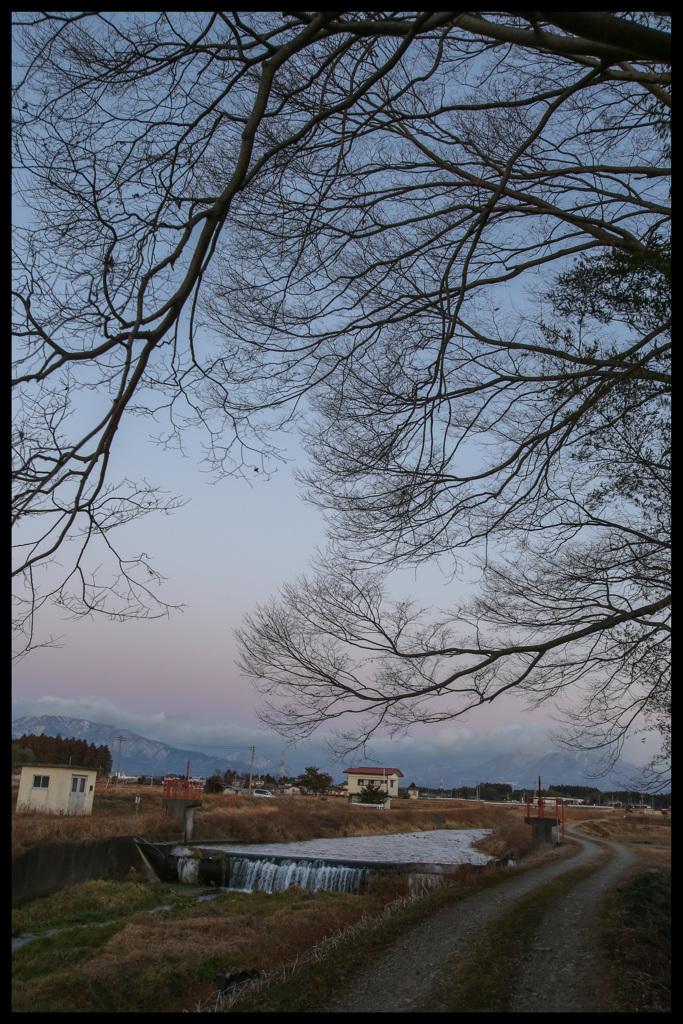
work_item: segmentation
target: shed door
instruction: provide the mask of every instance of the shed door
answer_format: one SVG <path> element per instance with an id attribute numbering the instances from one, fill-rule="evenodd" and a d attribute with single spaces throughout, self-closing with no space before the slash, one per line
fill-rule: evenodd
<path id="1" fill-rule="evenodd" d="M 87 782 L 88 777 L 84 776 L 72 775 L 71 784 L 71 789 L 69 794 L 68 809 L 68 813 L 78 813 L 84 811 Z"/>

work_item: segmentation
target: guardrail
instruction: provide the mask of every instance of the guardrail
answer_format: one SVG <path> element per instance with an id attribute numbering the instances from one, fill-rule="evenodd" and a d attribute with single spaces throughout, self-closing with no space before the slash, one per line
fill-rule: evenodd
<path id="1" fill-rule="evenodd" d="M 201 783 L 190 780 L 165 780 L 163 784 L 163 797 L 173 799 L 183 799 L 187 800 L 194 799 L 201 799 L 202 789 Z"/>

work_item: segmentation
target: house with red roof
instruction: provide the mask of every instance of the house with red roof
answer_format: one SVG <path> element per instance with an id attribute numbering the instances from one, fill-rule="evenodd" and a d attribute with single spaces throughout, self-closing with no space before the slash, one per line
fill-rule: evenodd
<path id="1" fill-rule="evenodd" d="M 350 768 L 343 771 L 348 777 L 348 792 L 351 799 L 371 783 L 378 787 L 390 797 L 398 797 L 398 779 L 404 777 L 400 769 L 393 767 L 378 767 L 366 767 Z"/>

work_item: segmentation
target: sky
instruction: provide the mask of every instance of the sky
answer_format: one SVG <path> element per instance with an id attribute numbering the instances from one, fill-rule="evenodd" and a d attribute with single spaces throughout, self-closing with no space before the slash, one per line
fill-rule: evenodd
<path id="1" fill-rule="evenodd" d="M 12 718 L 44 714 L 80 717 L 128 729 L 148 738 L 221 756 L 243 752 L 245 761 L 253 744 L 261 766 L 277 774 L 283 747 L 287 774 L 296 774 L 311 764 L 340 778 L 344 765 L 330 757 L 324 724 L 310 742 L 295 747 L 261 725 L 257 717 L 258 694 L 236 665 L 237 650 L 233 634 L 244 614 L 274 595 L 282 584 L 304 571 L 316 547 L 326 543 L 321 513 L 301 501 L 294 479 L 294 463 L 285 466 L 269 480 L 258 478 L 252 485 L 233 478 L 211 484 L 194 456 L 185 459 L 142 439 L 142 421 L 137 419 L 124 432 L 117 454 L 119 470 L 140 475 L 190 500 L 170 516 L 153 516 L 121 529 L 117 543 L 129 553 L 144 550 L 167 580 L 162 593 L 166 600 L 186 606 L 166 618 L 118 622 L 99 617 L 68 620 L 53 607 L 41 620 L 43 632 L 60 637 L 59 646 L 38 648 L 14 667 Z M 520 700 L 501 699 L 448 725 L 416 726 L 405 739 L 377 738 L 368 757 L 354 763 L 424 764 L 435 778 L 428 784 L 456 786 L 458 766 L 466 761 L 474 766 L 505 752 L 539 754 L 555 749 L 547 730 L 557 727 L 551 708 L 527 711 Z M 455 586 L 434 569 L 418 575 L 404 574 L 396 594 L 409 592 L 438 608 L 453 603 Z M 626 753 L 642 762 L 655 748 L 636 739 Z M 300 466 L 303 455 L 292 444 L 290 452 Z"/>
<path id="2" fill-rule="evenodd" d="M 155 568 L 168 579 L 160 596 L 185 607 L 163 619 L 119 622 L 97 617 L 69 621 L 54 606 L 38 620 L 41 633 L 60 637 L 58 646 L 37 649 L 14 667 L 12 716 L 61 714 L 128 728 L 152 739 L 218 754 L 254 748 L 278 770 L 283 746 L 288 773 L 311 763 L 337 776 L 343 766 L 332 760 L 325 744 L 325 724 L 310 743 L 294 748 L 261 726 L 257 716 L 259 697 L 250 681 L 239 675 L 234 631 L 257 602 L 266 602 L 285 583 L 304 571 L 317 546 L 325 547 L 324 524 L 319 512 L 301 501 L 292 474 L 304 456 L 289 439 L 295 463 L 284 467 L 269 480 L 255 475 L 252 484 L 231 478 L 214 484 L 198 465 L 197 446 L 190 440 L 187 460 L 148 441 L 145 420 L 135 419 L 124 425 L 116 441 L 109 479 L 144 478 L 190 500 L 170 516 L 152 516 L 118 531 L 117 544 L 128 553 L 147 552 Z M 480 763 L 504 752 L 540 754 L 553 748 L 547 730 L 557 727 L 552 706 L 529 712 L 519 700 L 504 697 L 448 725 L 417 726 L 406 739 L 377 738 L 366 761 L 400 767 L 402 757 L 447 772 L 455 759 Z M 441 609 L 455 603 L 457 585 L 430 568 L 415 578 L 404 573 L 395 596 L 414 595 L 424 603 Z M 635 736 L 624 749 L 626 758 L 640 764 L 654 754 L 657 744 Z M 444 775 L 445 786 L 458 783 Z"/>
<path id="3" fill-rule="evenodd" d="M 41 636 L 59 638 L 55 646 L 36 648 L 13 669 L 12 720 L 28 715 L 54 714 L 84 718 L 129 729 L 151 739 L 221 755 L 241 749 L 246 760 L 251 746 L 278 771 L 283 747 L 288 774 L 296 774 L 310 763 L 336 775 L 347 765 L 331 758 L 324 724 L 311 742 L 293 747 L 271 731 L 265 731 L 257 717 L 259 695 L 234 663 L 238 653 L 233 633 L 246 613 L 276 594 L 281 585 L 305 571 L 317 547 L 325 548 L 325 525 L 320 512 L 300 499 L 293 471 L 302 468 L 304 455 L 292 434 L 275 438 L 292 459 L 267 480 L 261 473 L 248 481 L 229 478 L 216 483 L 201 462 L 200 435 L 185 434 L 187 458 L 148 439 L 156 424 L 138 417 L 126 419 L 117 434 L 107 479 L 143 479 L 188 502 L 169 516 L 155 515 L 118 529 L 113 541 L 128 556 L 144 551 L 167 581 L 158 593 L 167 603 L 185 606 L 163 618 L 119 622 L 96 616 L 73 620 L 54 605 L 45 608 L 37 622 Z M 364 761 L 399 766 L 402 755 L 418 765 L 423 758 L 447 774 L 455 752 L 475 765 L 503 751 L 540 753 L 554 748 L 546 733 L 552 722 L 548 711 L 526 711 L 518 700 L 504 699 L 454 722 L 452 727 L 416 726 L 409 737 L 398 741 L 379 736 Z M 450 607 L 457 597 L 452 580 L 433 568 L 399 575 L 394 596 L 416 596 L 425 606 Z M 74 415 L 91 418 L 99 397 L 80 391 Z M 13 212 L 15 225 L 31 217 L 19 206 Z M 68 566 L 68 549 L 58 560 Z"/>

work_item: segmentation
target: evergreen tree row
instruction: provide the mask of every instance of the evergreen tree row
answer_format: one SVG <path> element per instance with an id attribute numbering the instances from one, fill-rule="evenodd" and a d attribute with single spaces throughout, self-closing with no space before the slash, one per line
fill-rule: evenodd
<path id="1" fill-rule="evenodd" d="M 74 767 L 94 768 L 101 774 L 107 774 L 111 771 L 112 759 L 108 746 L 104 745 L 97 746 L 82 739 L 55 737 L 31 734 L 24 734 L 18 739 L 12 741 L 12 766 L 24 764 L 39 763 L 61 765 L 70 765 Z"/>

